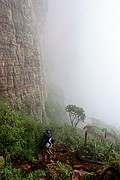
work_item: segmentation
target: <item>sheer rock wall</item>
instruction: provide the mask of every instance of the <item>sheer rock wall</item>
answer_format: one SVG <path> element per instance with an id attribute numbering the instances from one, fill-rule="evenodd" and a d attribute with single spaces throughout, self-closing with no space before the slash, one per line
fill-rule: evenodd
<path id="1" fill-rule="evenodd" d="M 44 35 L 44 27 L 45 19 L 47 11 L 47 0 L 0 0 L 0 93 L 3 93 L 7 95 L 14 105 L 22 108 L 28 113 L 32 115 L 38 120 L 42 121 L 42 117 L 45 111 L 46 88 L 45 87 L 45 75 L 44 71 L 43 62 L 42 43 Z"/>

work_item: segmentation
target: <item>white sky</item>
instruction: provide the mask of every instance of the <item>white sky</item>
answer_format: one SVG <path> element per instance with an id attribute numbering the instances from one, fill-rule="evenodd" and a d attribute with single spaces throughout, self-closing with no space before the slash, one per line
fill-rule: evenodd
<path id="1" fill-rule="evenodd" d="M 86 113 L 87 117 L 93 117 L 107 122 L 108 123 L 118 126 L 120 126 L 120 0 L 48 0 L 48 12 L 46 22 L 45 45 L 45 58 L 48 65 L 49 77 L 56 83 L 65 90 L 66 102 L 68 103 L 75 104 L 83 107 Z"/>

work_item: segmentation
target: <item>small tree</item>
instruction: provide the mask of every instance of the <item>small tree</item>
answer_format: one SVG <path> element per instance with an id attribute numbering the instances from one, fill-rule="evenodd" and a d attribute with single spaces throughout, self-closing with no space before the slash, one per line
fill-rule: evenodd
<path id="1" fill-rule="evenodd" d="M 75 105 L 69 105 L 65 107 L 65 111 L 68 113 L 70 120 L 70 121 L 72 125 L 72 126 L 76 128 L 78 124 L 81 120 L 83 123 L 86 117 L 83 109 L 84 108 L 78 107 Z"/>

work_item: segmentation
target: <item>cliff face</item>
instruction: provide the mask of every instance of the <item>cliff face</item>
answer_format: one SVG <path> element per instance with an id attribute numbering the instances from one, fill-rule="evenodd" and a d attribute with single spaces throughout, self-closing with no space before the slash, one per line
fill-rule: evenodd
<path id="1" fill-rule="evenodd" d="M 45 88 L 45 77 L 43 64 L 42 43 L 44 32 L 44 26 L 47 9 L 47 0 L 0 0 L 0 92 L 6 94 L 12 101 L 14 105 L 22 108 L 28 113 L 32 115 L 37 119 L 40 119 L 42 122 L 42 116 L 45 110 L 45 101 L 46 97 Z"/>

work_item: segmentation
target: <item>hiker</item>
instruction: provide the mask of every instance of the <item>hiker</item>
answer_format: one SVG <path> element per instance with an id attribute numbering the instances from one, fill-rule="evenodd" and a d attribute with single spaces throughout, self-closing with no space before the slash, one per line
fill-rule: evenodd
<path id="1" fill-rule="evenodd" d="M 54 137 L 50 137 L 52 138 L 49 138 L 49 140 L 46 144 L 44 148 L 44 153 L 43 151 L 44 157 L 44 159 L 45 161 L 50 160 L 48 161 L 53 162 L 54 151 L 54 147 L 56 140 Z"/>
<path id="2" fill-rule="evenodd" d="M 43 155 L 43 150 L 46 144 L 52 136 L 52 134 L 50 130 L 46 130 L 46 131 L 43 136 L 41 140 L 40 145 L 39 145 L 42 153 Z"/>
<path id="3" fill-rule="evenodd" d="M 50 130 L 46 130 L 46 131 L 43 136 L 41 140 L 40 145 L 41 152 L 43 156 L 45 161 L 48 159 L 51 161 L 53 156 L 54 144 L 56 140 L 54 140 L 56 139 L 52 137 L 52 134 Z"/>

